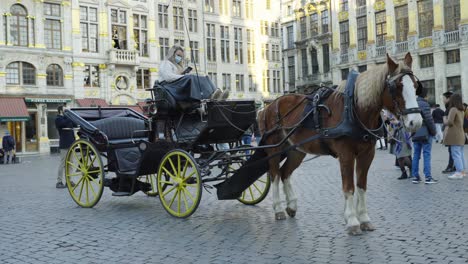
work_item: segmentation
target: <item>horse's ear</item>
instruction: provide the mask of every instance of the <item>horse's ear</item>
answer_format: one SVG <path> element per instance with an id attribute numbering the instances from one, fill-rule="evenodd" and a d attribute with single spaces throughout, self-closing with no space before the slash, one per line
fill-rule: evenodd
<path id="1" fill-rule="evenodd" d="M 388 53 L 387 54 L 387 64 L 389 69 L 389 73 L 393 73 L 398 68 L 398 64 L 390 57 Z"/>
<path id="2" fill-rule="evenodd" d="M 404 58 L 404 62 L 408 67 L 412 68 L 412 64 L 413 60 L 411 55 L 409 51 Z"/>

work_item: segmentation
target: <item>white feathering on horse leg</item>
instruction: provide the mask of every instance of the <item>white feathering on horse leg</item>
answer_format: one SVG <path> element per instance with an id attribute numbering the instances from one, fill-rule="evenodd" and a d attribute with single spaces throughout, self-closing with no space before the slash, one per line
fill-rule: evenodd
<path id="1" fill-rule="evenodd" d="M 291 179 L 290 177 L 283 181 L 283 185 L 284 191 L 286 197 L 287 207 L 291 209 L 295 212 L 297 211 L 297 198 L 292 186 Z"/>
<path id="2" fill-rule="evenodd" d="M 348 228 L 353 227 L 359 226 L 360 224 L 356 216 L 356 211 L 354 205 L 353 193 L 351 192 L 346 192 L 345 195 L 345 206 L 344 215 L 346 223 Z"/>
<path id="3" fill-rule="evenodd" d="M 283 210 L 284 210 L 281 205 L 280 192 L 279 183 L 280 185 L 280 178 L 278 174 L 274 179 L 272 184 L 273 200 L 273 207 L 275 214 L 276 214 L 283 212 L 284 214 Z"/>
<path id="4" fill-rule="evenodd" d="M 357 216 L 358 219 L 361 224 L 370 222 L 370 219 L 367 212 L 366 193 L 366 191 L 358 187 L 357 190 L 357 200 L 356 204 Z"/>

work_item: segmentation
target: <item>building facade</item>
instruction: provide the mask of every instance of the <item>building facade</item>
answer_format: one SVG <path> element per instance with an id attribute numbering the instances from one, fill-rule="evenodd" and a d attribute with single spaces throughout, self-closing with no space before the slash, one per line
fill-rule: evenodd
<path id="1" fill-rule="evenodd" d="M 282 93 L 281 68 L 280 1 L 227 0 L 24 0 L 2 0 L 0 11 L 0 98 L 24 98 L 29 117 L 0 117 L 0 131 L 7 129 L 16 137 L 18 152 L 48 152 L 51 145 L 56 145 L 58 137 L 54 122 L 57 106 L 66 103 L 85 106 L 102 104 L 115 105 L 134 105 L 151 96 L 145 89 L 151 87 L 158 77 L 159 62 L 165 58 L 170 47 L 176 42 L 185 47 L 186 63 L 194 68 L 200 75 L 208 75 L 217 86 L 231 91 L 231 98 L 243 98 L 266 99 L 273 98 Z"/>

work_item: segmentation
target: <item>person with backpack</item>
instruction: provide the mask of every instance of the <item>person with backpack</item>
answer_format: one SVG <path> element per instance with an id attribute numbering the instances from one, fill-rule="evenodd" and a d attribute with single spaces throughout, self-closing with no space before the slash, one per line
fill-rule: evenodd
<path id="1" fill-rule="evenodd" d="M 14 150 L 15 150 L 16 143 L 13 137 L 11 136 L 9 131 L 7 130 L 5 133 L 5 135 L 2 140 L 2 146 L 4 153 L 4 157 L 3 155 L 4 160 L 4 164 L 13 163 Z"/>

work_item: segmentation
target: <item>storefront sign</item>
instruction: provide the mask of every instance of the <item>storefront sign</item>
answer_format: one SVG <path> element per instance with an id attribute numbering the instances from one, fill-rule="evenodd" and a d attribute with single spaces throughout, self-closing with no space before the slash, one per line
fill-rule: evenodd
<path id="1" fill-rule="evenodd" d="M 29 117 L 0 117 L 0 122 L 11 122 L 24 121 L 28 121 L 29 119 Z"/>
<path id="2" fill-rule="evenodd" d="M 26 103 L 27 102 L 34 103 L 66 103 L 71 102 L 71 99 L 67 99 L 51 98 L 25 98 Z"/>

